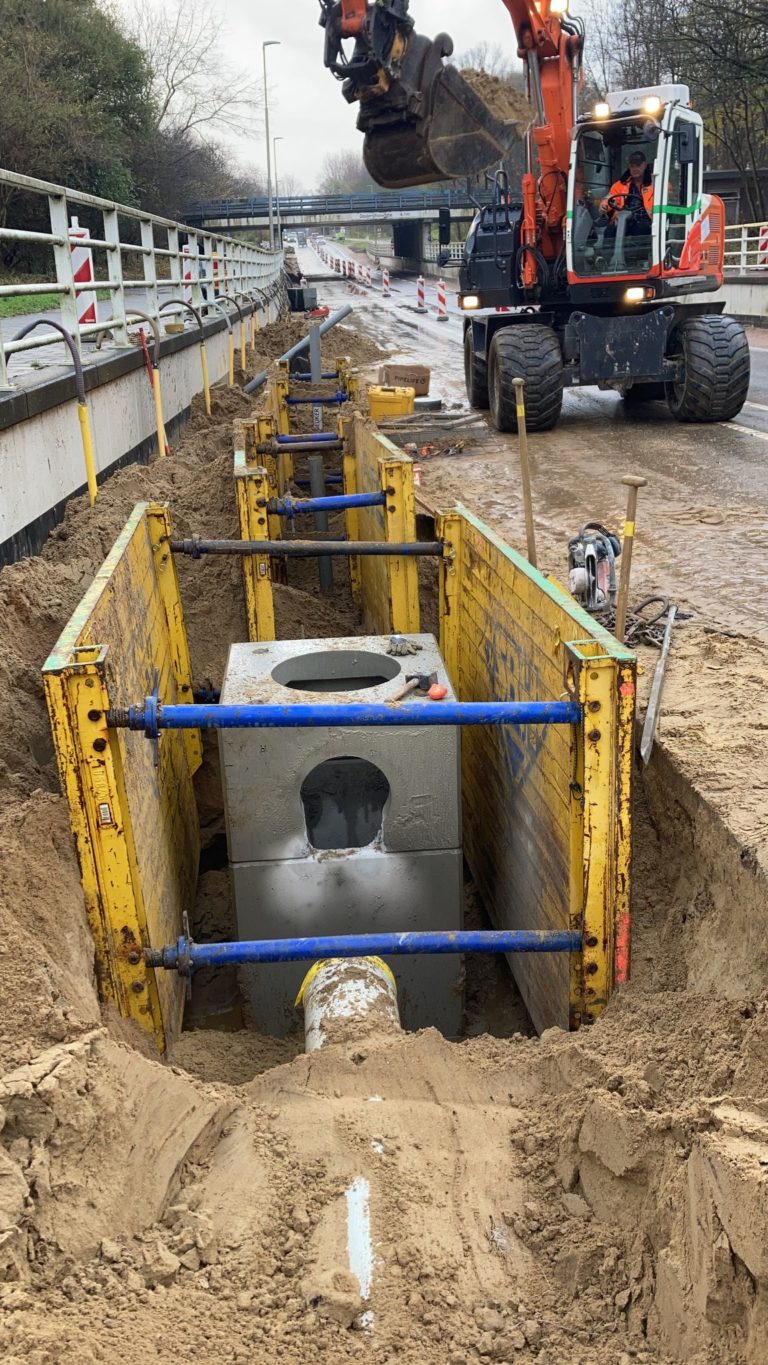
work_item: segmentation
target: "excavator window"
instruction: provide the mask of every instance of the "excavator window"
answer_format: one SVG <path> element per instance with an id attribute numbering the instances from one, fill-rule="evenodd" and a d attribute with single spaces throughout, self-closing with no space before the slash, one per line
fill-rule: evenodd
<path id="1" fill-rule="evenodd" d="M 648 123 L 623 122 L 603 127 L 584 127 L 577 141 L 572 227 L 573 269 L 577 275 L 587 278 L 634 275 L 646 272 L 652 264 L 652 181 L 654 164 L 658 151 L 658 141 L 648 139 Z M 630 158 L 640 152 L 647 163 L 641 187 L 633 191 L 629 170 Z"/>
<path id="2" fill-rule="evenodd" d="M 679 263 L 686 236 L 690 226 L 691 215 L 696 211 L 700 197 L 700 127 L 688 121 L 678 121 L 669 143 L 668 182 L 667 201 L 663 209 L 663 234 L 662 257 L 667 268 L 676 267 Z"/>

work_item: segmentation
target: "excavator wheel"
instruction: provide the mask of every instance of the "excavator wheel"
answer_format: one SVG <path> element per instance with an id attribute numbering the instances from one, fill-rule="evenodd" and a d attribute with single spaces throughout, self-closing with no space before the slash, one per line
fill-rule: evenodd
<path id="1" fill-rule="evenodd" d="M 497 430 L 504 432 L 517 431 L 516 396 L 513 380 L 522 377 L 526 383 L 524 389 L 527 429 L 532 432 L 547 431 L 556 425 L 561 412 L 563 395 L 563 364 L 560 346 L 553 330 L 545 325 L 524 323 L 506 326 L 496 332 L 491 343 L 488 369 L 489 406 L 493 423 Z"/>
<path id="2" fill-rule="evenodd" d="M 729 421 L 737 415 L 745 402 L 750 382 L 750 359 L 748 343 L 744 329 L 735 319 L 719 315 L 685 318 L 676 331 L 676 353 L 682 357 L 684 369 L 682 379 L 666 385 L 666 395 L 670 412 L 678 421 L 707 423 Z"/>
<path id="3" fill-rule="evenodd" d="M 468 327 L 465 333 L 464 342 L 464 361 L 466 392 L 470 406 L 475 409 L 484 410 L 489 409 L 489 397 L 487 363 L 476 354 L 473 343 L 472 327 Z"/>

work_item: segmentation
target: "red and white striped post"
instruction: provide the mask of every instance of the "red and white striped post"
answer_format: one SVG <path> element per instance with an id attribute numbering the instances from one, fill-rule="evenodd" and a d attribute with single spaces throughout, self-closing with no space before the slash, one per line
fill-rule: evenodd
<path id="1" fill-rule="evenodd" d="M 367 266 L 365 272 L 365 282 L 367 287 L 370 288 L 372 287 L 372 268 L 369 266 Z"/>
<path id="2" fill-rule="evenodd" d="M 362 264 L 358 262 L 357 265 L 356 275 L 356 279 L 358 283 L 363 283 L 364 277 Z"/>
<path id="3" fill-rule="evenodd" d="M 388 298 L 391 296 L 390 291 L 390 272 L 385 268 L 382 273 L 382 294 L 384 298 Z"/>
<path id="4" fill-rule="evenodd" d="M 764 224 L 760 226 L 758 238 L 758 247 L 757 264 L 762 267 L 768 265 L 768 224 Z"/>
<path id="5" fill-rule="evenodd" d="M 192 297 L 192 266 L 190 258 L 191 252 L 189 245 L 182 246 L 183 264 L 183 284 L 182 295 L 185 302 L 191 304 L 193 300 Z"/>
<path id="6" fill-rule="evenodd" d="M 76 244 L 90 235 L 87 229 L 80 227 L 78 218 L 73 216 L 70 223 L 69 236 L 74 281 L 79 284 L 95 281 L 92 249 Z M 76 301 L 78 322 L 79 326 L 97 322 L 96 292 L 88 291 L 77 292 Z"/>
<path id="7" fill-rule="evenodd" d="M 419 275 L 417 283 L 417 302 L 416 311 L 419 313 L 427 313 L 425 301 L 425 280 L 423 275 Z"/>
<path id="8" fill-rule="evenodd" d="M 442 322 L 449 320 L 447 304 L 447 295 L 445 281 L 442 279 L 438 281 L 437 292 L 437 321 Z"/>

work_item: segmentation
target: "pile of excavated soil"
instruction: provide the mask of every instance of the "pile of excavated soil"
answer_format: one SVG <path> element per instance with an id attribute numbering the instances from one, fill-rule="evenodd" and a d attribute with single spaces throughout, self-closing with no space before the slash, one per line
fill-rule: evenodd
<path id="1" fill-rule="evenodd" d="M 150 1361 L 203 1365 L 363 1360 L 376 1365 L 672 1365 L 763 1365 L 768 1319 L 768 1004 L 757 925 L 757 851 L 728 849 L 699 792 L 685 785 L 674 762 L 650 770 L 638 808 L 635 906 L 637 981 L 617 994 L 600 1023 L 574 1037 L 551 1030 L 537 1041 L 505 999 L 500 964 L 471 969 L 467 991 L 474 1026 L 499 1032 L 452 1045 L 436 1034 L 370 1035 L 305 1056 L 298 1037 L 271 1041 L 241 1028 L 232 979 L 217 985 L 220 1027 L 185 1033 L 165 1064 L 146 1057 L 147 1041 L 99 1007 L 75 852 L 55 772 L 38 669 L 138 498 L 168 499 L 178 531 L 229 535 L 236 524 L 231 482 L 231 419 L 249 409 L 241 396 L 218 392 L 212 419 L 196 411 L 172 459 L 115 474 L 92 509 L 75 502 L 41 556 L 0 572 L 0 673 L 5 701 L 0 726 L 0 1352 L 4 1365 L 123 1365 L 128 1342 Z M 245 637 L 238 562 L 179 565 L 197 679 L 219 682 L 229 640 Z M 214 938 L 231 926 L 228 876 L 221 860 L 221 797 L 215 744 L 208 744 L 198 791 L 206 851 L 194 915 L 195 930 Z M 279 635 L 354 630 L 308 579 L 275 588 Z M 745 949 L 724 954 L 712 928 L 736 917 Z M 728 674 L 728 640 L 714 639 L 708 661 Z M 701 739 L 702 783 L 712 775 L 705 731 Z M 467 922 L 483 922 L 470 890 Z"/>
<path id="2" fill-rule="evenodd" d="M 0 1349 L 8 1362 L 121 1361 L 128 1333 L 151 1360 L 187 1362 L 314 1360 L 329 1365 L 348 1360 L 426 1365 L 688 1362 L 758 1365 L 764 1358 L 767 1115 L 753 1095 L 763 1081 L 768 1015 L 765 1002 L 713 1012 L 706 1001 L 670 995 L 659 1027 L 659 999 L 624 993 L 589 1034 L 449 1044 L 435 1032 L 367 1038 L 286 1060 L 286 1045 L 276 1044 L 269 1060 L 244 1034 L 187 1035 L 171 1068 L 163 1068 L 96 1032 L 6 1076 L 0 1088 L 8 1132 L 1 1199 L 12 1234 L 2 1244 Z M 363 1193 L 369 1218 L 353 1224 L 353 1259 L 371 1249 L 365 1296 L 349 1267 L 349 1204 Z"/>
<path id="3" fill-rule="evenodd" d="M 533 108 L 524 93 L 516 88 L 508 81 L 481 70 L 468 68 L 460 70 L 460 74 L 474 92 L 488 108 L 494 117 L 503 121 L 515 122 L 520 125 L 521 132 L 532 122 L 534 115 Z"/>

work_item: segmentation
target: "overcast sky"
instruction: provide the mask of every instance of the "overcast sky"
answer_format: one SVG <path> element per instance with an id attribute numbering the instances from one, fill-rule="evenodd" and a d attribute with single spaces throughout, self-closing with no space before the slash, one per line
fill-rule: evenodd
<path id="1" fill-rule="evenodd" d="M 305 189 L 314 189 L 326 151 L 361 146 L 361 137 L 355 130 L 356 110 L 343 99 L 340 83 L 323 67 L 324 34 L 318 25 L 319 0 L 219 0 L 211 9 L 211 15 L 223 15 L 232 66 L 252 65 L 255 73 L 261 72 L 262 42 L 267 39 L 278 39 L 282 46 L 268 49 L 271 120 L 271 132 L 285 139 L 278 145 L 279 168 L 294 175 Z M 513 55 L 517 46 L 511 20 L 502 0 L 412 0 L 410 10 L 419 32 L 433 38 L 440 30 L 452 34 L 457 54 L 483 40 L 500 44 Z M 254 121 L 252 136 L 221 135 L 242 162 L 265 165 L 264 117 Z M 133 0 L 117 0 L 121 10 L 131 10 Z M 152 1 L 162 7 L 163 0 Z"/>

